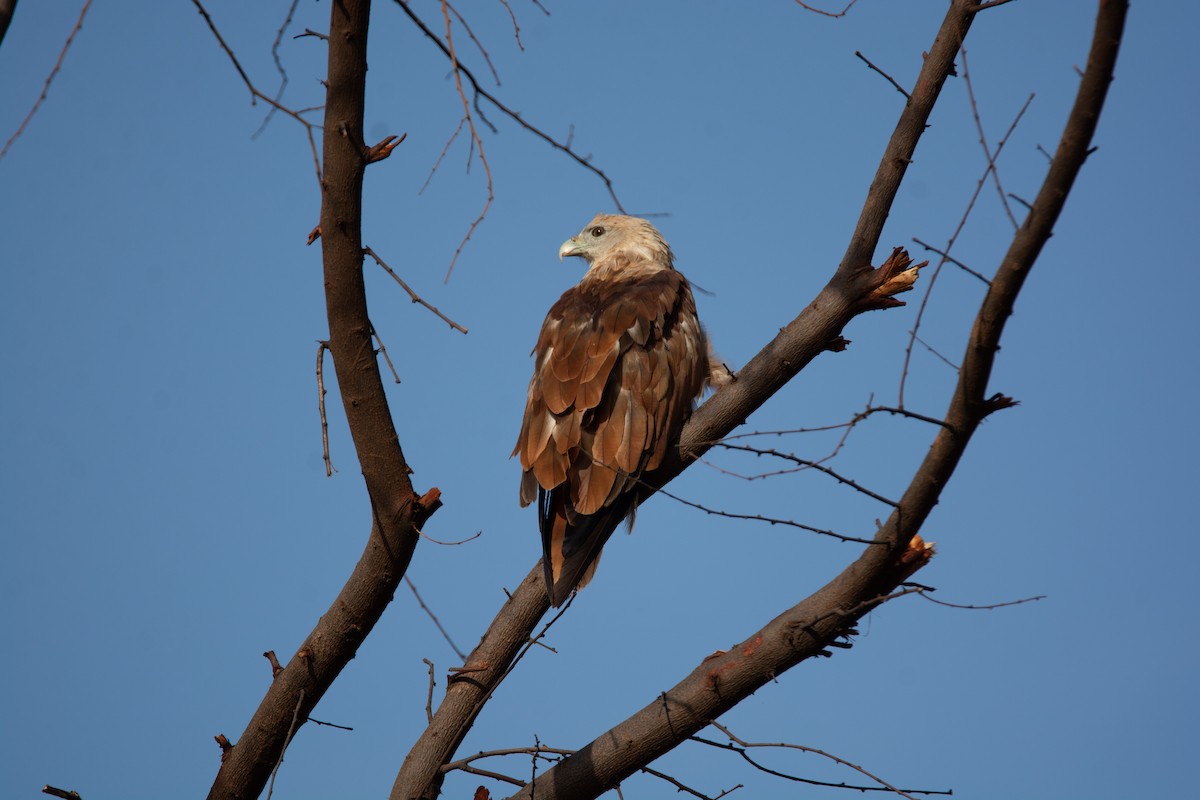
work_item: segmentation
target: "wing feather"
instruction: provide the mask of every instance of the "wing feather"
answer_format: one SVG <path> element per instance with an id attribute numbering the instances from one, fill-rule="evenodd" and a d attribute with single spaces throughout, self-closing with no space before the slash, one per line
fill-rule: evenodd
<path id="1" fill-rule="evenodd" d="M 579 285 L 567 291 L 549 312 L 535 347 L 535 372 L 530 384 L 526 413 L 514 454 L 520 454 L 523 471 L 520 496 L 523 505 L 538 497 L 547 583 L 552 602 L 557 606 L 592 573 L 604 543 L 623 519 L 630 518 L 641 500 L 651 492 L 652 473 L 665 459 L 703 386 L 704 372 L 699 355 L 708 352 L 686 279 L 672 269 L 638 264 L 622 256 L 628 262 L 606 272 L 597 261 Z"/>

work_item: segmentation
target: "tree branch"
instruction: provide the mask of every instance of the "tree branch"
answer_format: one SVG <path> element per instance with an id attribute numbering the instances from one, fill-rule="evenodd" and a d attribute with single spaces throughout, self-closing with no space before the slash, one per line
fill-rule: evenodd
<path id="1" fill-rule="evenodd" d="M 0 42 L 1 44 L 9 26 L 19 0 L 0 0 Z"/>
<path id="2" fill-rule="evenodd" d="M 50 87 L 61 67 L 76 35 L 82 27 L 91 4 L 92 0 L 86 0 L 81 10 L 76 23 L 69 34 L 52 69 L 45 82 L 41 93 L 26 116 L 15 131 L 0 149 L 0 160 L 5 156 L 14 142 L 20 137 L 47 97 Z M 12 14 L 15 10 L 16 0 L 9 2 L 0 2 L 0 40 L 2 40 L 11 19 Z"/>
<path id="3" fill-rule="evenodd" d="M 326 300 L 330 333 L 328 341 L 347 418 L 371 504 L 373 522 L 364 553 L 337 598 L 271 686 L 240 739 L 226 754 L 208 798 L 249 798 L 259 796 L 285 745 L 294 713 L 301 725 L 380 618 L 405 572 L 419 537 L 418 529 L 440 505 L 437 489 L 417 498 L 392 420 L 372 343 L 363 276 L 361 212 L 363 174 L 368 164 L 362 144 L 369 0 L 339 0 L 331 5 L 327 102 L 325 108 L 321 224 Z"/>

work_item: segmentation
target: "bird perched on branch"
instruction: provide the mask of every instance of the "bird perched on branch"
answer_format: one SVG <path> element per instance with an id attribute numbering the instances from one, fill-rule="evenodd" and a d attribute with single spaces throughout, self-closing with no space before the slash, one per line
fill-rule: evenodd
<path id="1" fill-rule="evenodd" d="M 559 249 L 559 256 L 581 256 L 589 265 L 584 277 L 549 309 L 534 350 L 535 364 L 522 426 L 513 455 L 519 455 L 523 471 L 519 502 L 526 507 L 537 498 L 547 592 L 555 607 L 592 578 L 603 545 L 624 518 L 631 526 L 638 503 L 652 492 L 653 472 L 662 465 L 707 383 L 722 384 L 730 373 L 713 360 L 688 281 L 674 268 L 672 251 L 655 227 L 641 218 L 600 214 Z"/>

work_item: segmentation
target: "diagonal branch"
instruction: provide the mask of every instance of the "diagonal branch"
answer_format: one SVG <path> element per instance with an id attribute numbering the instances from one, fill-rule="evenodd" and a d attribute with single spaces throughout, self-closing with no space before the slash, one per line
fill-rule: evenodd
<path id="1" fill-rule="evenodd" d="M 287 741 L 294 714 L 301 726 L 382 615 L 404 575 L 420 536 L 419 528 L 440 505 L 437 489 L 417 497 L 390 413 L 372 341 L 364 286 L 361 224 L 363 175 L 368 163 L 362 144 L 369 0 L 339 0 L 331 6 L 327 102 L 325 108 L 321 227 L 330 349 L 343 405 L 367 490 L 373 521 L 363 555 L 336 599 L 289 662 L 275 678 L 239 741 L 226 751 L 208 798 L 243 798 L 259 796 Z"/>
<path id="2" fill-rule="evenodd" d="M 41 93 L 26 116 L 15 131 L 0 149 L 0 160 L 4 157 L 16 139 L 20 137 L 47 97 L 50 87 L 61 67 L 76 35 L 82 27 L 83 23 L 91 4 L 92 0 L 86 0 L 82 8 L 76 23 L 69 34 L 52 69 L 45 82 Z M 2 40 L 11 19 L 12 14 L 15 9 L 16 0 L 7 3 L 0 2 L 0 40 Z"/>
<path id="3" fill-rule="evenodd" d="M 594 174 L 603 182 L 615 206 L 621 213 L 625 213 L 624 209 L 616 195 L 612 181 L 605 173 L 590 162 L 590 158 L 579 155 L 571 146 L 569 142 L 565 144 L 561 143 L 524 119 L 520 113 L 510 108 L 481 86 L 471 71 L 457 61 L 451 50 L 412 10 L 406 0 L 393 0 L 412 21 L 455 65 L 456 74 L 460 73 L 470 84 L 476 96 L 485 98 L 496 108 L 529 132 L 566 154 L 580 165 Z"/>
<path id="4" fill-rule="evenodd" d="M 287 115 L 303 126 L 307 136 L 318 182 L 321 181 L 321 166 L 318 157 L 314 131 L 315 125 L 302 116 L 303 111 L 311 109 L 295 110 L 281 104 L 278 100 L 267 95 L 259 90 L 246 73 L 230 46 L 226 43 L 206 9 L 199 0 L 191 0 L 222 48 L 226 53 L 251 95 L 251 104 L 255 105 L 257 100 L 261 99 L 274 109 Z"/>

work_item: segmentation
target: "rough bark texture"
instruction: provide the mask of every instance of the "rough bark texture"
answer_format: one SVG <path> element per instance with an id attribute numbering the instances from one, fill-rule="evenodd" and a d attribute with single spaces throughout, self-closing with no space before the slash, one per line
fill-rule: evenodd
<path id="1" fill-rule="evenodd" d="M 254 798 L 260 794 L 283 749 L 294 718 L 300 727 L 377 622 L 404 574 L 419 537 L 416 531 L 438 506 L 435 489 L 424 503 L 414 493 L 386 398 L 373 347 L 362 272 L 361 193 L 366 161 L 362 130 L 370 4 L 368 0 L 334 0 L 331 10 L 327 101 L 324 127 L 321 226 L 330 347 L 342 400 L 368 492 L 373 521 L 365 551 L 336 600 L 272 684 L 240 739 L 225 754 L 209 798 Z"/>

